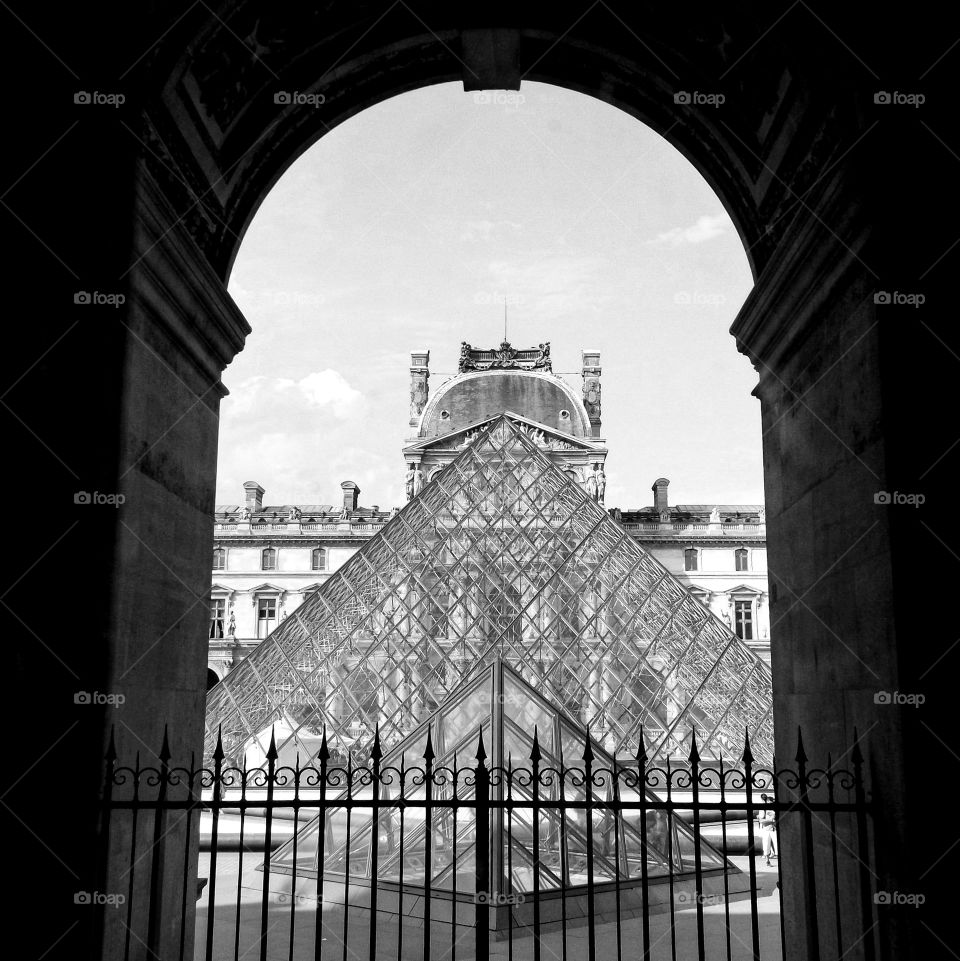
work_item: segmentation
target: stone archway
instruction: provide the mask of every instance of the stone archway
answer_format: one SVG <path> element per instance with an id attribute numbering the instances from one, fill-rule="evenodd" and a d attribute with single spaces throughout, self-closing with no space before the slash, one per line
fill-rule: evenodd
<path id="1" fill-rule="evenodd" d="M 125 495 L 124 512 L 84 522 L 87 570 L 76 588 L 76 609 L 92 609 L 85 662 L 54 682 L 64 705 L 76 687 L 127 692 L 119 747 L 160 743 L 165 719 L 177 719 L 170 746 L 182 757 L 197 747 L 202 727 L 204 638 L 221 374 L 250 329 L 224 289 L 233 257 L 258 203 L 290 162 L 331 126 L 392 95 L 440 80 L 463 79 L 466 89 L 513 88 L 524 78 L 561 84 L 617 105 L 662 133 L 698 167 L 730 211 L 750 256 L 757 284 L 733 327 L 736 343 L 758 368 L 763 415 L 769 543 L 778 649 L 773 661 L 779 744 L 789 757 L 797 723 L 820 750 L 847 751 L 854 726 L 871 733 L 864 747 L 878 805 L 877 884 L 907 890 L 920 864 L 902 842 L 902 824 L 919 820 L 929 800 L 911 776 L 941 755 L 914 718 L 876 709 L 874 693 L 919 684 L 923 677 L 915 606 L 893 590 L 931 543 L 915 518 L 874 509 L 877 489 L 911 490 L 948 445 L 922 442 L 914 428 L 927 386 L 951 382 L 951 361 L 906 358 L 887 319 L 911 317 L 895 303 L 885 315 L 874 293 L 927 275 L 953 240 L 942 225 L 905 251 L 901 235 L 918 236 L 913 193 L 930 205 L 925 178 L 944 172 L 948 157 L 926 142 L 907 151 L 902 113 L 874 129 L 878 70 L 901 76 L 903 25 L 863 28 L 852 14 L 829 12 L 829 28 L 804 5 L 779 12 L 756 6 L 730 12 L 560 3 L 530 14 L 490 5 L 338 5 L 316 14 L 247 0 L 218 12 L 198 3 L 136 21 L 132 11 L 60 16 L 44 35 L 76 65 L 70 77 L 24 59 L 14 85 L 49 94 L 51 135 L 33 151 L 23 150 L 19 170 L 63 174 L 34 187 L 37 212 L 28 229 L 42 242 L 23 256 L 57 294 L 46 322 L 22 326 L 11 355 L 38 359 L 41 384 L 12 369 L 11 384 L 43 395 L 53 382 L 65 396 L 84 397 L 86 419 L 102 429 L 81 434 L 58 411 L 20 416 L 14 394 L 7 408 L 41 441 L 26 452 L 37 495 L 65 505 L 81 486 Z M 92 709 L 77 720 L 65 710 L 41 719 L 49 744 L 70 724 L 70 775 L 84 798 L 99 788 L 99 762 L 113 718 Z M 75 344 L 64 305 L 87 289 L 114 291 L 126 299 L 119 314 L 77 315 L 87 338 Z M 125 88 L 123 115 L 69 113 L 79 83 Z M 908 958 L 910 918 L 882 918 L 884 951 Z M 94 864 L 92 831 L 58 841 L 63 860 Z M 24 633 L 24 676 L 47 675 L 47 654 Z M 55 553 L 65 529 L 59 517 L 27 530 Z M 883 174 L 898 167 L 913 174 L 910 188 L 891 200 Z M 803 891 L 791 908 L 791 941 L 803 948 Z M 949 620 L 925 614 L 923 638 L 952 636 Z M 75 654 L 66 636 L 44 639 L 48 649 L 69 664 Z M 324 94 L 323 112 L 292 97 Z M 53 149 L 70 130 L 69 158 Z M 725 97 L 722 106 L 694 100 L 694 94 Z M 94 802 L 76 815 L 95 824 Z M 24 295 L 21 316 L 33 316 L 36 306 Z M 938 28 L 928 22 L 919 37 L 930 41 Z M 76 882 L 63 875 L 64 904 Z M 942 341 L 953 336 L 930 315 Z M 17 863 L 31 864 L 32 840 Z"/>

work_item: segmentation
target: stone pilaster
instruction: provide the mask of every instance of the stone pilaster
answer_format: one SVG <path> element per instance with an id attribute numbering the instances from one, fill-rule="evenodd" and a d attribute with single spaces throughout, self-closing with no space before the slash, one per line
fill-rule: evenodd
<path id="1" fill-rule="evenodd" d="M 410 393 L 410 413 L 409 426 L 414 427 L 419 425 L 420 417 L 429 398 L 429 362 L 430 354 L 429 350 L 416 350 L 411 352 L 411 363 L 410 372 L 411 376 Z"/>

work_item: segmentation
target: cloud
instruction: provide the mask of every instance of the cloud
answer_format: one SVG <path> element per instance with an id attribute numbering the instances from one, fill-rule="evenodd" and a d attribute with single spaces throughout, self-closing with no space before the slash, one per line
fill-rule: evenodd
<path id="1" fill-rule="evenodd" d="M 361 392 L 353 388 L 339 372 L 331 369 L 312 373 L 299 380 L 295 385 L 308 403 L 316 407 L 330 407 L 335 415 L 342 418 L 348 416 L 356 405 L 362 398 Z"/>
<path id="2" fill-rule="evenodd" d="M 232 390 L 227 402 L 232 415 L 268 412 L 272 415 L 279 415 L 278 405 L 285 406 L 291 404 L 299 410 L 314 408 L 327 409 L 338 419 L 346 419 L 352 415 L 364 395 L 353 387 L 337 370 L 329 369 L 313 372 L 297 380 L 291 378 L 271 377 L 260 375 L 247 379 Z"/>
<path id="3" fill-rule="evenodd" d="M 681 228 L 677 227 L 660 234 L 649 243 L 659 245 L 677 247 L 685 243 L 696 244 L 708 241 L 725 233 L 727 228 L 727 217 L 722 216 L 701 216 L 693 225 Z"/>

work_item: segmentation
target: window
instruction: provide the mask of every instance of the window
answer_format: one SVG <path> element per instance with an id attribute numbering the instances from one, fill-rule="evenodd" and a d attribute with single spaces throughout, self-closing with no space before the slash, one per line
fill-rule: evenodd
<path id="1" fill-rule="evenodd" d="M 209 631 L 209 639 L 222 639 L 224 636 L 225 624 L 225 610 L 226 602 L 224 598 L 211 598 L 211 615 Z"/>
<path id="2" fill-rule="evenodd" d="M 259 598 L 257 604 L 257 637 L 260 639 L 266 638 L 276 626 L 277 620 L 277 602 L 276 598 Z"/>
<path id="3" fill-rule="evenodd" d="M 735 626 L 735 632 L 741 640 L 753 640 L 753 602 L 748 600 L 738 600 L 734 602 Z"/>
<path id="4" fill-rule="evenodd" d="M 698 550 L 695 548 L 687 548 L 684 552 L 684 571 L 698 571 Z"/>
<path id="5" fill-rule="evenodd" d="M 749 551 L 745 548 L 740 548 L 735 551 L 735 571 L 749 571 Z"/>
<path id="6" fill-rule="evenodd" d="M 213 570 L 224 570 L 226 567 L 226 552 L 224 548 L 215 548 L 213 552 Z"/>
<path id="7" fill-rule="evenodd" d="M 276 570 L 277 566 L 277 551 L 272 548 L 267 548 L 262 551 L 261 558 L 261 570 Z"/>
<path id="8" fill-rule="evenodd" d="M 311 562 L 312 570 L 326 570 L 327 566 L 327 551 L 323 548 L 317 548 L 312 551 Z"/>

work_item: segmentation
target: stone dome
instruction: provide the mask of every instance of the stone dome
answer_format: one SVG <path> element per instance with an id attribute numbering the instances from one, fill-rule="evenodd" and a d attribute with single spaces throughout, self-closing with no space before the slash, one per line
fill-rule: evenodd
<path id="1" fill-rule="evenodd" d="M 591 433 L 588 417 L 582 401 L 571 386 L 555 375 L 539 371 L 516 369 L 496 369 L 463 373 L 442 384 L 426 406 L 420 421 L 419 437 L 433 437 L 459 430 L 505 411 L 510 411 L 576 437 L 590 437 Z"/>

